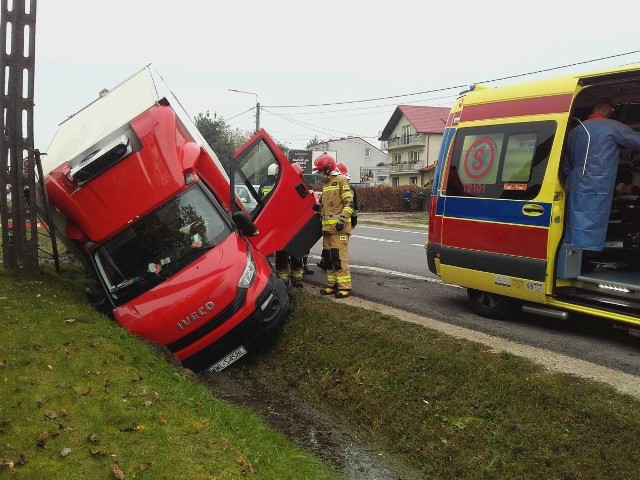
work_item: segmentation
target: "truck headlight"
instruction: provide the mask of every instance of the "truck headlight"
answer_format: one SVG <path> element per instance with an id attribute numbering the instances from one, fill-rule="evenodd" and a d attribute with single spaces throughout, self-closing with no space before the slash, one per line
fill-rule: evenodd
<path id="1" fill-rule="evenodd" d="M 238 282 L 238 288 L 249 288 L 255 276 L 256 271 L 256 267 L 251 252 L 247 249 L 246 265 L 242 274 Z"/>

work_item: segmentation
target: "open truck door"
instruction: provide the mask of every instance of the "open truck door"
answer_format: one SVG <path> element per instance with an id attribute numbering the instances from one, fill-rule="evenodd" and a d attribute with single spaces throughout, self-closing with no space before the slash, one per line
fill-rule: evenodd
<path id="1" fill-rule="evenodd" d="M 269 135 L 262 128 L 248 140 L 234 155 L 230 167 L 231 187 L 232 214 L 237 224 L 243 224 L 245 228 L 250 228 L 249 216 L 255 227 L 255 231 L 248 237 L 251 243 L 267 257 L 277 251 L 286 251 L 295 257 L 300 258 L 308 252 L 321 236 L 321 226 L 320 217 L 312 210 L 316 199 L 301 176 L 296 173 L 287 158 Z M 240 196 L 237 192 L 241 192 L 245 197 Z"/>

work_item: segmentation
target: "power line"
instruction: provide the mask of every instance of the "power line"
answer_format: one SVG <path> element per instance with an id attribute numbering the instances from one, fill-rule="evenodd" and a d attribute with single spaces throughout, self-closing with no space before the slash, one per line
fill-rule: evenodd
<path id="1" fill-rule="evenodd" d="M 279 118 L 282 120 L 306 129 L 320 136 L 331 136 L 337 134 L 365 138 L 377 139 L 377 136 L 366 136 L 330 129 L 291 118 L 291 116 L 310 115 L 319 115 L 327 113 L 333 113 L 348 112 L 396 107 L 398 103 L 390 103 L 382 105 L 360 106 L 351 108 L 309 112 L 290 112 L 289 117 L 275 112 L 269 108 L 297 108 L 327 106 L 355 104 L 426 94 L 449 91 L 455 89 L 468 88 L 470 84 L 465 84 L 400 95 L 395 95 L 370 99 L 336 102 L 318 104 L 271 106 L 262 106 L 262 111 Z M 640 49 L 629 52 L 602 57 L 595 59 L 523 73 L 497 78 L 475 83 L 490 83 L 567 68 L 639 53 Z M 417 103 L 448 99 L 457 96 L 457 92 L 451 94 L 419 99 L 407 100 L 402 103 Z M 370 115 L 369 113 L 355 114 L 331 118 L 342 118 L 352 116 Z M 255 109 L 254 107 L 230 118 L 231 120 Z M 289 133 L 288 135 L 297 135 Z"/>
<path id="2" fill-rule="evenodd" d="M 384 100 L 395 98 L 425 94 L 445 91 L 455 89 L 465 88 L 469 86 L 468 84 L 440 88 L 419 92 L 367 99 L 325 103 L 317 104 L 291 105 L 268 105 L 265 107 L 274 108 L 300 108 L 339 105 L 361 103 Z M 629 52 L 607 56 L 566 65 L 537 70 L 532 72 L 522 73 L 494 79 L 481 81 L 475 83 L 489 83 L 517 78 L 524 76 L 548 72 L 590 63 L 598 61 L 607 60 L 633 54 L 640 53 L 640 49 Z"/>
<path id="3" fill-rule="evenodd" d="M 288 115 L 314 115 L 330 113 L 339 113 L 344 112 L 368 110 L 373 109 L 380 109 L 390 107 L 397 107 L 399 103 L 386 103 L 388 104 L 369 106 L 365 107 L 347 108 L 343 109 L 319 111 L 307 112 L 292 112 Z M 444 96 L 441 96 L 426 98 L 415 100 L 409 100 L 403 103 L 409 104 L 412 103 L 429 102 L 436 100 L 452 99 L 452 95 L 448 95 Z M 365 113 L 362 115 L 367 115 L 370 113 Z M 332 117 L 335 118 L 344 118 L 342 117 Z M 446 106 L 450 106 L 450 102 L 449 104 Z"/>
<path id="4" fill-rule="evenodd" d="M 256 109 L 256 107 L 254 106 L 250 108 L 229 118 L 225 120 L 227 121 L 227 122 L 247 113 Z"/>
<path id="5" fill-rule="evenodd" d="M 325 130 L 323 131 L 327 132 L 332 132 L 345 135 L 356 136 L 362 136 L 360 135 L 356 135 L 348 132 L 344 132 L 327 128 L 317 126 L 313 125 L 297 120 L 292 119 L 280 114 L 271 111 L 263 108 L 263 110 L 268 112 L 273 115 L 278 117 L 285 121 L 292 123 L 299 126 L 311 129 L 317 133 L 321 133 L 326 134 L 315 129 Z"/>

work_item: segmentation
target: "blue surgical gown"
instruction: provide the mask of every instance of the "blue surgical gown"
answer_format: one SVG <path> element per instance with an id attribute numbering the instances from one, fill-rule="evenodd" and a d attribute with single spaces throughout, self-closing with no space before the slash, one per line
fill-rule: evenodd
<path id="1" fill-rule="evenodd" d="M 565 243 L 587 250 L 602 251 L 604 246 L 616 178 L 621 146 L 634 150 L 640 150 L 640 134 L 627 125 L 614 120 L 602 118 L 595 118 L 583 122 L 590 135 L 586 165 L 584 176 L 582 174 L 588 139 L 587 134 L 581 126 L 577 126 L 568 134 L 567 153 L 563 165 L 565 187 L 568 191 L 568 205 L 566 216 Z"/>

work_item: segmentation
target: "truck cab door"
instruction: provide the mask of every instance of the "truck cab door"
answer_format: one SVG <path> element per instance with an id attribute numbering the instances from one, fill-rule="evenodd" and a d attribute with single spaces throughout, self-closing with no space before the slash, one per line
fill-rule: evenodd
<path id="1" fill-rule="evenodd" d="M 287 251 L 296 258 L 300 258 L 309 251 L 321 236 L 321 225 L 319 216 L 312 210 L 316 199 L 300 175 L 295 172 L 287 158 L 269 135 L 262 128 L 254 135 L 234 154 L 230 166 L 232 213 L 237 223 L 251 219 L 257 230 L 247 238 L 265 257 L 277 251 Z"/>

